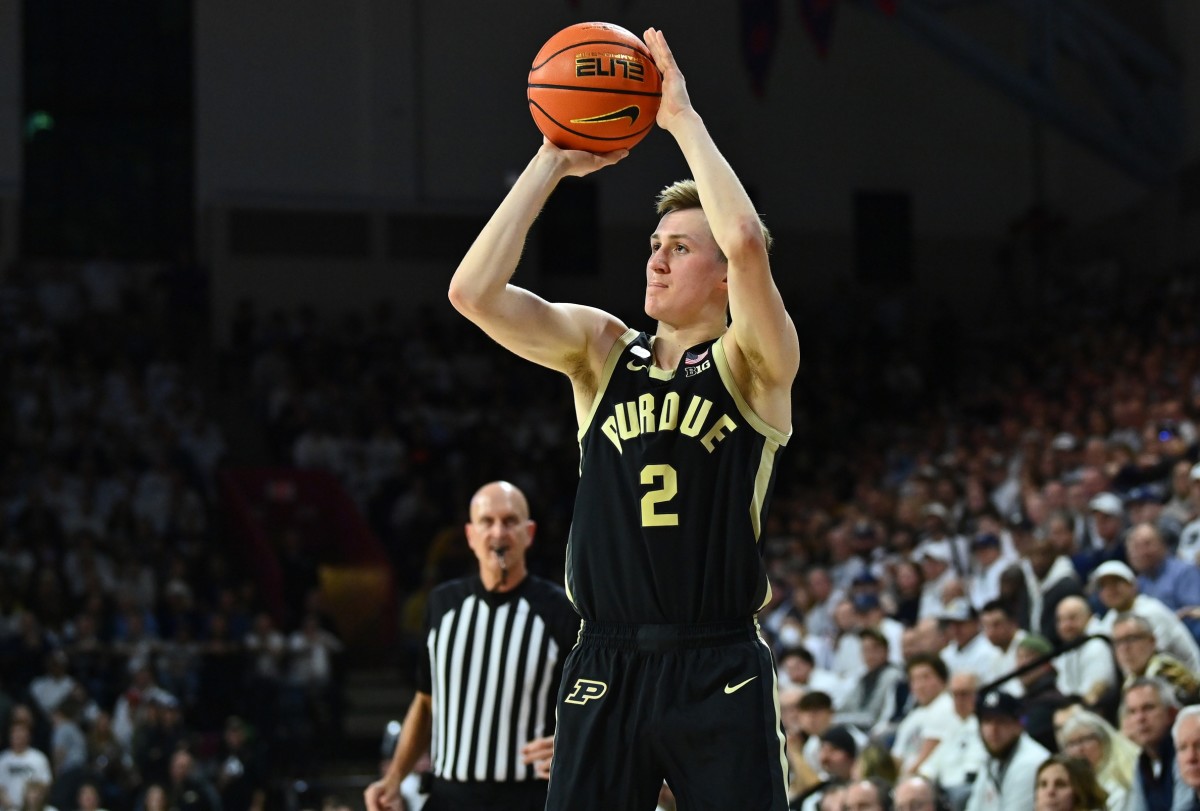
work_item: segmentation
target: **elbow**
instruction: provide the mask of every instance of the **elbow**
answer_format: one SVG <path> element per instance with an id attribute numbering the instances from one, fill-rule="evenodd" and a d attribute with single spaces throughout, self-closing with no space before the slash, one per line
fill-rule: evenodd
<path id="1" fill-rule="evenodd" d="M 453 307 L 461 314 L 468 316 L 479 309 L 479 297 L 473 293 L 468 287 L 455 279 L 452 279 L 448 292 L 448 298 Z"/>
<path id="2" fill-rule="evenodd" d="M 753 256 L 766 256 L 769 249 L 768 235 L 757 216 L 742 217 L 736 225 L 731 235 L 732 239 L 726 254 L 732 259 Z"/>

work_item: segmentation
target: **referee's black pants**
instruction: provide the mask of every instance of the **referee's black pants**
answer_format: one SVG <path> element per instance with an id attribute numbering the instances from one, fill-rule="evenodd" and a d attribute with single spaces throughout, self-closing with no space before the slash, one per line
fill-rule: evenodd
<path id="1" fill-rule="evenodd" d="M 547 797 L 547 781 L 537 780 L 509 782 L 462 782 L 442 780 L 434 778 L 428 799 L 422 811 L 544 811 Z"/>

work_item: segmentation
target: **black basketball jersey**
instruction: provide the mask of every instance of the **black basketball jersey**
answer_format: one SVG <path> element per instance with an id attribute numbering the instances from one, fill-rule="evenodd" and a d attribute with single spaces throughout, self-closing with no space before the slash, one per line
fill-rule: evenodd
<path id="1" fill-rule="evenodd" d="M 647 624 L 676 624 L 748 618 L 766 602 L 769 588 L 758 544 L 777 470 L 778 453 L 789 437 L 754 414 L 736 387 L 720 338 L 687 349 L 673 373 L 653 367 L 650 336 L 629 329 L 617 342 L 605 363 L 593 409 L 580 429 L 581 469 L 566 559 L 566 583 L 569 596 L 585 620 Z"/>

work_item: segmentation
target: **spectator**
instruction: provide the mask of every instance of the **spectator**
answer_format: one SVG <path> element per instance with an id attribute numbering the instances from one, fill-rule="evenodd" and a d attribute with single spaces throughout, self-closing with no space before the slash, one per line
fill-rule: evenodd
<path id="1" fill-rule="evenodd" d="M 1082 583 L 1068 556 L 1058 552 L 1052 541 L 1047 538 L 1035 538 L 1021 564 L 1029 584 L 1032 601 L 1030 621 L 1030 629 L 1046 637 L 1055 645 L 1060 642 L 1056 625 L 1057 607 L 1065 597 L 1083 595 Z"/>
<path id="2" fill-rule="evenodd" d="M 888 785 L 882 781 L 869 779 L 860 779 L 853 782 L 847 787 L 843 801 L 843 808 L 858 811 L 890 811 L 890 793 Z"/>
<path id="3" fill-rule="evenodd" d="M 1038 767 L 1035 780 L 1035 811 L 1107 811 L 1107 793 L 1098 783 L 1094 773 L 1085 762 L 1059 755 L 1052 755 Z"/>
<path id="4" fill-rule="evenodd" d="M 1057 610 L 1057 629 L 1061 644 L 1068 649 L 1054 660 L 1058 681 L 1058 690 L 1065 695 L 1078 695 L 1088 707 L 1099 707 L 1106 696 L 1112 696 L 1111 703 L 1115 706 L 1119 696 L 1119 685 L 1117 668 L 1112 647 L 1105 638 L 1088 638 L 1087 629 L 1093 617 L 1089 604 L 1080 596 L 1068 596 L 1059 603 Z"/>
<path id="5" fill-rule="evenodd" d="M 1200 672 L 1200 650 L 1195 639 L 1175 613 L 1155 598 L 1139 593 L 1134 573 L 1125 564 L 1118 561 L 1110 561 L 1095 569 L 1092 580 L 1101 603 L 1108 609 L 1103 616 L 1093 620 L 1088 630 L 1092 633 L 1102 633 L 1111 637 L 1116 619 L 1121 613 L 1132 612 L 1146 619 L 1153 628 L 1158 648 L 1173 655 L 1193 672 Z"/>
<path id="6" fill-rule="evenodd" d="M 993 600 L 983 606 L 980 613 L 981 622 L 985 638 L 998 652 L 995 671 L 990 676 L 989 681 L 999 675 L 1015 671 L 1018 665 L 1018 648 L 1023 639 L 1027 637 L 1027 632 L 1019 627 L 1008 606 L 1003 601 Z M 1004 689 L 1021 696 L 1021 682 L 1015 678 L 1004 683 Z"/>
<path id="7" fill-rule="evenodd" d="M 1174 612 L 1186 607 L 1200 605 L 1200 569 L 1193 563 L 1187 563 L 1172 555 L 1160 531 L 1150 523 L 1139 523 L 1130 530 L 1126 542 L 1130 568 L 1136 573 L 1139 593 L 1157 599 Z"/>
<path id="8" fill-rule="evenodd" d="M 225 720 L 220 750 L 216 758 L 213 782 L 221 799 L 221 811 L 264 811 L 266 800 L 266 774 L 261 753 L 251 744 L 245 722 L 237 716 L 230 716 Z"/>
<path id="9" fill-rule="evenodd" d="M 31 746 L 32 729 L 29 723 L 21 719 L 15 719 L 9 725 L 9 747 L 0 752 L 0 807 L 7 809 L 20 807 L 25 797 L 25 786 L 32 779 L 49 786 L 52 781 L 52 772 L 49 760 L 43 752 Z"/>
<path id="10" fill-rule="evenodd" d="M 102 796 L 96 784 L 89 781 L 85 781 L 79 786 L 76 796 L 76 811 L 105 811 L 102 801 Z"/>
<path id="11" fill-rule="evenodd" d="M 1179 707 L 1171 687 L 1161 680 L 1144 678 L 1136 680 L 1123 691 L 1123 733 L 1140 748 L 1131 795 L 1132 808 L 1150 811 L 1169 811 L 1176 808 L 1185 808 L 1191 791 L 1179 774 L 1171 732 L 1171 727 Z"/>
<path id="12" fill-rule="evenodd" d="M 1200 706 L 1191 705 L 1182 709 L 1175 720 L 1172 730 L 1172 735 L 1177 755 L 1177 767 L 1182 781 L 1191 791 L 1191 804 L 1188 808 L 1195 808 L 1200 802 Z"/>
<path id="13" fill-rule="evenodd" d="M 1057 737 L 1058 747 L 1063 754 L 1085 760 L 1093 769 L 1101 786 L 1108 794 L 1107 811 L 1126 811 L 1130 806 L 1132 788 L 1139 750 L 1138 746 L 1114 728 L 1102 717 L 1086 710 L 1076 710 L 1062 725 Z"/>
<path id="14" fill-rule="evenodd" d="M 197 768 L 192 754 L 185 749 L 180 749 L 171 756 L 169 768 L 169 778 L 164 788 L 167 808 L 171 811 L 222 811 L 219 797 L 210 783 L 202 777 Z"/>
<path id="15" fill-rule="evenodd" d="M 867 730 L 885 718 L 884 711 L 895 694 L 897 686 L 905 680 L 905 672 L 888 660 L 889 642 L 881 631 L 868 627 L 860 631 L 862 661 L 865 671 L 840 705 L 836 718 L 839 723 L 853 724 L 860 729 Z"/>
<path id="16" fill-rule="evenodd" d="M 807 737 L 801 719 L 800 702 L 805 693 L 800 687 L 780 687 L 779 696 L 782 729 L 786 739 L 786 752 L 789 770 L 788 785 L 788 799 L 793 800 L 821 781 L 817 771 L 808 761 L 803 752 Z"/>
<path id="17" fill-rule="evenodd" d="M 35 779 L 28 781 L 25 785 L 23 800 L 18 807 L 20 811 L 57 811 L 56 807 L 49 803 L 49 785 L 45 782 Z"/>
<path id="18" fill-rule="evenodd" d="M 946 627 L 951 640 L 941 654 L 951 673 L 967 671 L 974 673 L 982 679 L 1000 673 L 1001 661 L 1000 653 L 980 631 L 980 623 L 975 609 L 962 597 L 947 603 L 940 616 L 941 623 Z"/>
<path id="19" fill-rule="evenodd" d="M 52 727 L 51 744 L 52 772 L 60 779 L 65 775 L 85 770 L 88 763 L 87 743 L 84 734 L 77 721 L 80 708 L 78 699 L 72 696 L 57 704 L 51 714 Z"/>
<path id="20" fill-rule="evenodd" d="M 826 747 L 823 737 L 826 732 L 835 727 L 832 698 L 827 694 L 819 691 L 811 691 L 804 694 L 798 702 L 798 724 L 805 737 L 803 752 L 804 759 L 812 770 L 824 779 L 828 777 L 828 771 L 822 763 Z M 856 742 L 856 747 L 865 746 L 868 742 L 868 737 L 850 725 L 844 728 Z"/>
<path id="21" fill-rule="evenodd" d="M 936 786 L 927 779 L 918 775 L 914 775 L 904 779 L 897 783 L 893 791 L 895 811 L 944 811 L 938 800 L 938 794 Z"/>
<path id="22" fill-rule="evenodd" d="M 1180 538 L 1176 551 L 1176 556 L 1185 563 L 1200 565 L 1200 463 L 1192 466 L 1189 471 L 1189 496 L 1187 501 L 1190 516 L 1180 533 Z"/>
<path id="23" fill-rule="evenodd" d="M 977 699 L 976 712 L 980 726 L 980 735 L 988 754 L 983 770 L 976 779 L 966 806 L 966 811 L 1002 811 L 1032 807 L 1034 803 L 1034 780 L 1037 768 L 1050 754 L 1045 748 L 1026 734 L 1022 724 L 1022 710 L 1019 698 L 998 690 L 984 693 Z"/>
<path id="24" fill-rule="evenodd" d="M 1122 673 L 1126 687 L 1139 678 L 1153 677 L 1167 682 L 1175 691 L 1176 697 L 1181 704 L 1191 704 L 1200 701 L 1200 678 L 1171 654 L 1158 650 L 1152 626 L 1145 618 L 1132 613 L 1122 613 L 1117 618 L 1113 628 L 1113 643 L 1118 664 Z"/>
<path id="25" fill-rule="evenodd" d="M 899 722 L 892 747 L 892 754 L 896 758 L 901 775 L 906 776 L 917 772 L 942 741 L 951 738 L 961 722 L 955 712 L 954 703 L 945 686 L 949 677 L 946 664 L 934 654 L 917 654 L 908 660 L 906 670 L 915 707 Z"/>
<path id="26" fill-rule="evenodd" d="M 986 605 L 1000 597 L 1000 580 L 1002 572 L 1015 561 L 1003 553 L 1000 537 L 992 533 L 982 533 L 975 536 L 971 541 L 972 564 L 966 587 L 970 603 L 978 612 Z"/>
<path id="27" fill-rule="evenodd" d="M 821 807 L 822 801 L 831 790 L 839 789 L 847 784 L 850 779 L 858 751 L 858 743 L 848 727 L 840 726 L 832 726 L 825 730 L 819 737 L 820 782 L 803 792 L 791 805 L 802 811 L 812 811 Z"/>
<path id="28" fill-rule="evenodd" d="M 833 695 L 840 695 L 846 688 L 844 682 L 831 672 L 817 667 L 813 653 L 804 646 L 796 646 L 783 650 L 778 657 L 779 680 L 781 686 L 794 686 L 824 692 Z"/>
<path id="29" fill-rule="evenodd" d="M 1112 492 L 1104 492 L 1096 495 L 1089 501 L 1088 506 L 1094 531 L 1082 542 L 1080 550 L 1073 558 L 1073 563 L 1081 578 L 1091 578 L 1095 570 L 1102 564 L 1108 562 L 1126 562 L 1126 552 L 1123 540 L 1123 530 L 1125 522 L 1125 510 L 1120 498 Z"/>
<path id="30" fill-rule="evenodd" d="M 975 712 L 979 683 L 978 677 L 969 671 L 950 676 L 949 687 L 956 714 L 960 722 L 956 730 L 939 745 L 920 768 L 919 773 L 941 789 L 949 806 L 954 809 L 963 809 L 968 798 L 973 784 L 983 770 L 988 754 L 981 739 L 979 725 Z"/>
<path id="31" fill-rule="evenodd" d="M 68 673 L 69 660 L 66 651 L 57 647 L 45 656 L 45 671 L 30 681 L 29 692 L 31 697 L 44 718 L 50 718 L 53 710 L 75 690 L 77 683 Z"/>
<path id="32" fill-rule="evenodd" d="M 1052 661 L 1046 658 L 1054 651 L 1049 641 L 1037 634 L 1030 634 L 1019 643 L 1017 653 L 1017 665 L 1023 668 L 1041 660 L 1042 664 L 1022 674 L 1020 680 L 1023 690 L 1022 706 L 1024 713 L 1024 724 L 1027 735 L 1050 751 L 1054 751 L 1057 746 L 1055 739 L 1054 713 L 1066 704 L 1065 697 L 1056 687 L 1057 676 Z"/>
<path id="33" fill-rule="evenodd" d="M 923 582 L 920 601 L 919 619 L 940 617 L 945 608 L 944 590 L 957 578 L 952 566 L 953 555 L 949 541 L 942 540 L 922 543 L 913 555 L 920 565 Z"/>

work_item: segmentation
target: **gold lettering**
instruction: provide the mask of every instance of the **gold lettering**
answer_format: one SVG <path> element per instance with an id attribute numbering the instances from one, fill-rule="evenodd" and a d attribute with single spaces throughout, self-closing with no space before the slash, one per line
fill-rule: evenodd
<path id="1" fill-rule="evenodd" d="M 722 415 L 701 439 L 701 443 L 709 453 L 713 453 L 716 444 L 726 438 L 725 428 L 729 431 L 735 430 L 738 426 L 728 415 Z"/>
<path id="2" fill-rule="evenodd" d="M 712 406 L 712 402 L 695 395 L 690 402 L 682 424 L 679 430 L 686 436 L 696 437 L 700 431 Z"/>
<path id="3" fill-rule="evenodd" d="M 671 391 L 665 395 L 659 420 L 659 430 L 674 430 L 677 426 L 679 407 L 679 393 Z"/>
<path id="4" fill-rule="evenodd" d="M 653 394 L 645 393 L 639 397 L 638 404 L 640 431 L 643 434 L 655 431 L 655 417 L 654 412 L 655 406 Z"/>
<path id="5" fill-rule="evenodd" d="M 615 410 L 619 435 L 622 440 L 632 439 L 638 435 L 638 428 L 636 410 L 636 404 L 633 402 L 627 402 L 617 406 Z"/>
<path id="6" fill-rule="evenodd" d="M 616 420 L 613 416 L 609 416 L 601 425 L 601 430 L 613 443 L 617 448 L 619 452 L 623 452 L 621 441 L 618 435 Z"/>
<path id="7" fill-rule="evenodd" d="M 584 705 L 589 701 L 599 699 L 607 693 L 607 684 L 600 681 L 588 679 L 577 679 L 572 691 L 564 700 L 568 703 Z"/>

